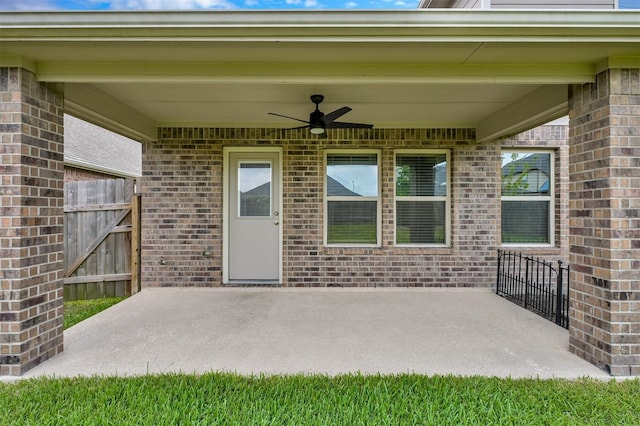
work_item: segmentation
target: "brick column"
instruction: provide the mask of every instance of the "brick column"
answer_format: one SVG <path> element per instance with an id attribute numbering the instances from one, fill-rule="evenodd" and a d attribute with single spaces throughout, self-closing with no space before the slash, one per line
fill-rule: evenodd
<path id="1" fill-rule="evenodd" d="M 31 72 L 17 68 L 0 68 L 0 295 L 0 375 L 19 375 L 63 350 L 63 309 L 63 96 L 60 85 L 39 83 Z"/>
<path id="2" fill-rule="evenodd" d="M 570 261 L 572 269 L 570 323 L 570 348 L 572 352 L 615 375 L 640 375 L 640 69 L 611 69 L 598 74 L 596 83 L 572 86 L 570 94 Z"/>

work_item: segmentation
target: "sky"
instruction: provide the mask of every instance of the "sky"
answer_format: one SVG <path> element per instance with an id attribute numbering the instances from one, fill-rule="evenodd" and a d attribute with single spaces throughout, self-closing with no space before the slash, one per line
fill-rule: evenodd
<path id="1" fill-rule="evenodd" d="M 167 9 L 171 10 L 188 9 L 192 10 L 203 9 L 244 9 L 248 10 L 285 9 L 334 9 L 338 10 L 349 9 L 416 9 L 420 0 L 0 0 L 0 10 L 22 10 L 26 11 L 47 10 L 156 10 Z M 619 0 L 620 8 L 640 9 L 640 0 Z"/>
<path id="2" fill-rule="evenodd" d="M 375 165 L 327 165 L 327 174 L 348 189 L 362 196 L 378 196 L 378 167 Z"/>
<path id="3" fill-rule="evenodd" d="M 0 0 L 0 10 L 27 10 L 31 11 L 42 10 L 159 10 L 163 9 L 174 10 L 221 9 L 244 9 L 248 10 L 287 9 L 416 9 L 420 0 Z"/>

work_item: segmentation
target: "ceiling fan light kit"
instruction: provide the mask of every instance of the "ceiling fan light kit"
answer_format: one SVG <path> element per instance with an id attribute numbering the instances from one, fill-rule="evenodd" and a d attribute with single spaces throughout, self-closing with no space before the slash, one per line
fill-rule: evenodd
<path id="1" fill-rule="evenodd" d="M 315 105 L 315 110 L 311 112 L 308 121 L 280 114 L 270 112 L 268 114 L 290 119 L 304 123 L 308 125 L 287 129 L 289 130 L 305 128 L 309 128 L 311 134 L 320 135 L 325 134 L 327 129 L 336 128 L 362 128 L 369 129 L 374 126 L 370 124 L 357 123 L 335 122 L 336 119 L 351 111 L 351 108 L 345 106 L 325 115 L 324 113 L 319 110 L 319 105 L 324 99 L 324 95 L 314 94 L 310 98 Z"/>

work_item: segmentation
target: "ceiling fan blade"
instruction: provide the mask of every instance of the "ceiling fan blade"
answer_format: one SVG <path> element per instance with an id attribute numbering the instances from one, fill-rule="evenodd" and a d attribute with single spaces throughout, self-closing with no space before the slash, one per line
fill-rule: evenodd
<path id="1" fill-rule="evenodd" d="M 374 127 L 372 124 L 355 123 L 341 122 L 333 122 L 329 124 L 328 123 L 327 128 L 365 128 L 369 129 Z"/>
<path id="2" fill-rule="evenodd" d="M 305 129 L 309 128 L 309 125 L 304 125 L 306 126 L 302 126 L 290 128 L 280 128 L 274 129 L 269 133 L 273 134 L 277 132 L 281 132 L 293 130 Z"/>
<path id="3" fill-rule="evenodd" d="M 270 112 L 267 114 L 285 118 L 290 119 L 304 123 L 309 123 L 308 121 L 292 117 L 280 114 Z"/>
<path id="4" fill-rule="evenodd" d="M 352 110 L 351 108 L 345 106 L 323 116 L 322 119 L 324 121 L 325 125 L 328 125 L 338 118 Z"/>
<path id="5" fill-rule="evenodd" d="M 279 132 L 280 131 L 286 131 L 304 129 L 308 129 L 309 127 L 309 125 L 304 125 L 306 126 L 302 126 L 290 128 L 282 128 L 274 129 L 271 133 Z"/>
<path id="6" fill-rule="evenodd" d="M 283 130 L 295 130 L 309 128 L 309 125 L 304 125 L 306 126 L 302 126 L 290 128 L 282 129 Z"/>

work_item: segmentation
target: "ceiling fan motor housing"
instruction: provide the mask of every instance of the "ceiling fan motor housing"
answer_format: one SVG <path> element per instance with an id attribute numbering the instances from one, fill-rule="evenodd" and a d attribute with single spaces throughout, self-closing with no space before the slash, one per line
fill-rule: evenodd
<path id="1" fill-rule="evenodd" d="M 317 134 L 321 134 L 325 131 L 326 125 L 323 119 L 324 115 L 321 111 L 317 110 L 311 113 L 309 120 L 309 125 L 311 133 Z"/>

